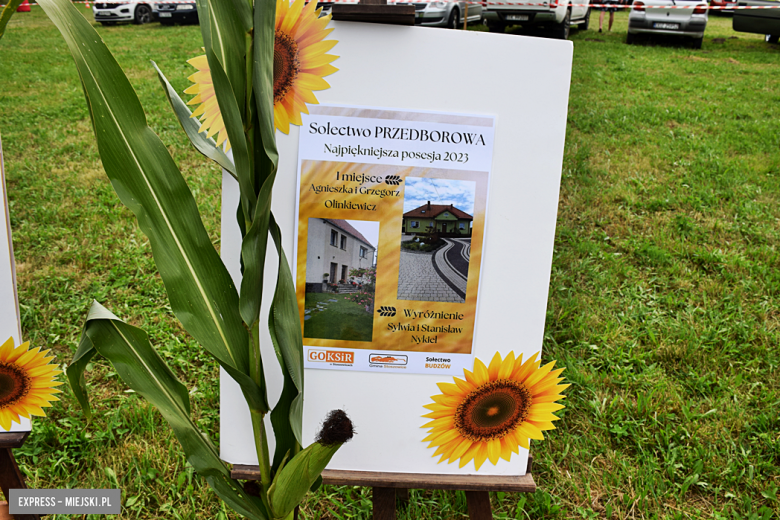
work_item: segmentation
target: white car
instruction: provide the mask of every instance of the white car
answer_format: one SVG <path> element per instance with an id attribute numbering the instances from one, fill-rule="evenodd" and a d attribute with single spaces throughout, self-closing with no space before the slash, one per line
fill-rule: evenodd
<path id="1" fill-rule="evenodd" d="M 635 0 L 630 13 L 626 43 L 630 44 L 634 43 L 639 35 L 660 34 L 672 35 L 689 38 L 694 48 L 701 48 L 704 34 L 708 20 L 708 4 L 702 0 Z"/>
<path id="2" fill-rule="evenodd" d="M 541 0 L 521 2 L 517 0 L 509 0 L 505 2 L 488 2 L 483 14 L 484 21 L 490 32 L 504 32 L 506 27 L 512 25 L 520 25 L 526 28 L 543 28 L 548 35 L 560 39 L 568 39 L 571 25 L 576 25 L 582 30 L 588 30 L 590 15 L 590 0 L 581 1 L 561 0 Z"/>
<path id="3" fill-rule="evenodd" d="M 93 13 L 95 21 L 105 25 L 112 25 L 122 22 L 131 22 L 137 24 L 145 24 L 151 22 L 157 18 L 157 12 L 153 4 L 138 0 L 129 0 L 129 1 L 105 3 L 107 2 L 98 2 L 93 4 Z"/>
<path id="4" fill-rule="evenodd" d="M 482 21 L 482 4 L 477 2 L 460 0 L 436 0 L 428 2 L 414 2 L 404 1 L 392 2 L 388 2 L 403 5 L 411 3 L 415 6 L 415 25 L 429 26 L 434 27 L 445 27 L 453 29 L 462 28 L 464 17 L 468 17 L 468 23 L 477 23 Z"/>

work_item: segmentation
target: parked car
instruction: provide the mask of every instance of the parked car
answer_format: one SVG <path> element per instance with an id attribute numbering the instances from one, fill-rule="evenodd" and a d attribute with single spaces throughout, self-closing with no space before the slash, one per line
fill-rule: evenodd
<path id="1" fill-rule="evenodd" d="M 765 34 L 765 40 L 770 43 L 778 43 L 780 40 L 780 2 L 767 0 L 739 0 L 739 6 L 778 6 L 778 9 L 736 10 L 733 18 L 732 25 L 734 31 L 762 34 Z"/>
<path id="2" fill-rule="evenodd" d="M 104 25 L 112 25 L 122 22 L 131 22 L 137 24 L 145 24 L 154 21 L 157 15 L 154 5 L 140 0 L 131 0 L 120 3 L 112 3 L 98 2 L 93 4 L 93 12 L 94 20 Z"/>
<path id="3" fill-rule="evenodd" d="M 526 5 L 508 3 L 503 5 L 496 5 L 496 3 L 489 3 L 484 9 L 484 21 L 491 32 L 504 32 L 507 26 L 514 25 L 520 25 L 526 28 L 540 27 L 551 36 L 561 39 L 568 39 L 571 25 L 579 25 L 580 30 L 586 30 L 589 24 L 590 12 L 590 0 L 584 2 L 580 0 L 573 2 L 569 0 L 538 0 L 540 1 Z"/>
<path id="4" fill-rule="evenodd" d="M 710 7 L 718 7 L 723 9 L 712 10 L 714 14 L 725 13 L 734 13 L 734 8 L 738 2 L 737 0 L 710 0 Z"/>
<path id="5" fill-rule="evenodd" d="M 162 3 L 155 4 L 160 23 L 163 25 L 186 24 L 191 23 L 198 23 L 198 15 L 196 1 L 190 2 Z"/>
<path id="6" fill-rule="evenodd" d="M 673 35 L 690 39 L 694 48 L 701 48 L 704 34 L 708 20 L 708 4 L 702 0 L 635 0 L 630 11 L 626 44 L 634 43 L 639 35 L 663 34 Z M 679 8 L 684 6 L 689 8 Z"/>
<path id="7" fill-rule="evenodd" d="M 460 28 L 463 24 L 464 16 L 468 16 L 468 23 L 482 22 L 483 7 L 481 3 L 468 2 L 463 0 L 437 0 L 426 2 L 410 2 L 394 1 L 392 0 L 387 3 L 400 4 L 407 4 L 412 3 L 415 7 L 415 25 L 438 27 L 446 27 L 454 29 Z"/>

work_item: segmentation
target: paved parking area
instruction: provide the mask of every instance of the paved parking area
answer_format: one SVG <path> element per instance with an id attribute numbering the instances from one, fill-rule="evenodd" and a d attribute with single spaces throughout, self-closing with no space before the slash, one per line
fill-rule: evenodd
<path id="1" fill-rule="evenodd" d="M 433 254 L 409 252 L 402 250 L 400 257 L 399 282 L 397 296 L 399 300 L 405 300 L 464 303 L 466 299 L 454 291 L 437 272 L 433 264 Z"/>

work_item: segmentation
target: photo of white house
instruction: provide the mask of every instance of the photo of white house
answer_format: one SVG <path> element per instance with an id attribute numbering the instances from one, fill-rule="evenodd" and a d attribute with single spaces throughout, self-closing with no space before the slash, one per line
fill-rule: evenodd
<path id="1" fill-rule="evenodd" d="M 373 335 L 373 318 L 376 272 L 376 245 L 379 235 L 379 222 L 318 218 L 308 218 L 305 309 L 303 328 L 304 337 L 359 342 L 371 342 Z"/>
<path id="2" fill-rule="evenodd" d="M 375 266 L 375 258 L 376 248 L 350 221 L 339 219 L 310 218 L 308 225 L 307 258 L 306 271 L 306 292 L 321 292 L 323 282 L 329 285 L 336 284 L 351 284 L 351 280 L 357 283 L 364 281 L 349 276 L 351 271 L 357 269 L 368 269 Z M 375 226 L 378 234 L 378 222 L 359 221 Z"/>

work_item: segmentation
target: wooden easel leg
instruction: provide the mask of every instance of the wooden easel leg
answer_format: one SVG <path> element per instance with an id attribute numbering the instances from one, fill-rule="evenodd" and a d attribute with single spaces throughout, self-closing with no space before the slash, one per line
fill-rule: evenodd
<path id="1" fill-rule="evenodd" d="M 396 516 L 396 490 L 393 488 L 373 487 L 373 495 L 372 499 L 373 509 L 373 520 L 395 520 Z"/>
<path id="2" fill-rule="evenodd" d="M 396 496 L 397 502 L 399 507 L 404 508 L 408 506 L 409 500 L 409 490 L 405 488 L 396 488 Z"/>
<path id="3" fill-rule="evenodd" d="M 467 501 L 469 516 L 470 520 L 492 520 L 492 514 L 490 502 L 489 492 L 485 491 L 465 491 Z"/>
<path id="4" fill-rule="evenodd" d="M 0 486 L 7 500 L 10 500 L 9 489 L 26 489 L 27 487 L 13 455 L 11 448 L 0 448 Z M 14 515 L 15 520 L 39 520 L 39 515 Z"/>

